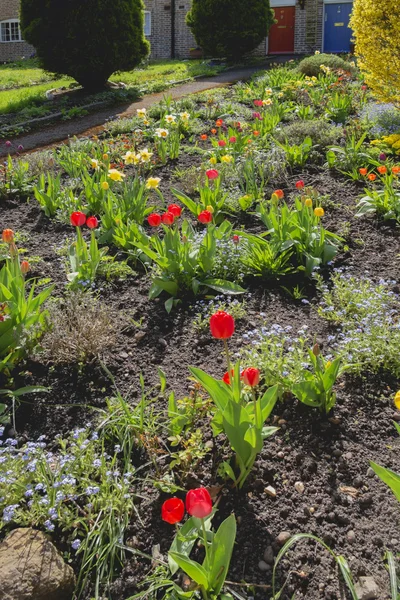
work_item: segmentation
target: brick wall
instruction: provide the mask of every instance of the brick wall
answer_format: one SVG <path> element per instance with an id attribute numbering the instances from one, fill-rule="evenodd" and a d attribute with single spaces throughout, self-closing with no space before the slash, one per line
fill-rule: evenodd
<path id="1" fill-rule="evenodd" d="M 151 11 L 152 26 L 151 35 L 147 37 L 151 44 L 151 58 L 156 59 L 166 59 L 171 58 L 172 53 L 171 42 L 171 4 L 170 0 L 145 0 L 146 10 Z M 188 58 L 190 49 L 196 47 L 196 43 L 192 34 L 186 23 L 186 16 L 190 8 L 190 0 L 176 0 L 175 11 L 175 54 L 176 58 Z"/>
<path id="2" fill-rule="evenodd" d="M 17 60 L 23 57 L 29 57 L 34 52 L 34 48 L 25 42 L 0 42 L 0 62 L 7 62 Z M 0 0 L 0 22 L 12 19 L 19 19 L 19 0 Z"/>

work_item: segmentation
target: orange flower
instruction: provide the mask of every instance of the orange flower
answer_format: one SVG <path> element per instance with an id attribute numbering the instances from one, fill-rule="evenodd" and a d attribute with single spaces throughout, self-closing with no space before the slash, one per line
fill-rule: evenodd
<path id="1" fill-rule="evenodd" d="M 223 121 L 222 119 L 218 119 L 216 122 L 216 126 L 219 127 L 221 127 L 223 125 Z"/>
<path id="2" fill-rule="evenodd" d="M 277 196 L 278 199 L 280 199 L 284 198 L 284 193 L 282 189 L 278 189 L 273 192 L 273 195 Z"/>
<path id="3" fill-rule="evenodd" d="M 256 131 L 253 131 L 253 135 L 256 136 L 256 137 L 260 135 L 260 132 L 258 130 L 254 130 Z"/>
<path id="4" fill-rule="evenodd" d="M 392 172 L 394 175 L 398 175 L 400 172 L 400 166 L 393 166 L 392 168 Z"/>
<path id="5" fill-rule="evenodd" d="M 379 166 L 377 169 L 378 172 L 382 175 L 387 173 L 387 167 L 385 166 Z"/>
<path id="6" fill-rule="evenodd" d="M 366 176 L 367 175 L 368 169 L 366 168 L 361 168 L 360 167 L 359 172 L 362 176 Z"/>
<path id="7" fill-rule="evenodd" d="M 207 134 L 203 134 L 200 136 L 201 140 L 205 141 L 203 140 L 207 140 L 208 137 Z"/>
<path id="8" fill-rule="evenodd" d="M 4 229 L 2 233 L 2 241 L 5 243 L 11 244 L 14 240 L 14 234 L 13 230 L 9 229 Z"/>
<path id="9" fill-rule="evenodd" d="M 217 131 L 214 127 L 212 130 L 211 128 L 211 133 L 215 135 L 217 132 Z"/>
<path id="10" fill-rule="evenodd" d="M 377 176 L 374 174 L 372 173 L 368 175 L 368 179 L 371 181 L 375 181 Z"/>

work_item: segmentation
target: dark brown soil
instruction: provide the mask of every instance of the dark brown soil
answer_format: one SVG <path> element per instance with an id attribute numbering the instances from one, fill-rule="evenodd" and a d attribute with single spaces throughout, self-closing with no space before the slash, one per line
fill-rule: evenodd
<path id="1" fill-rule="evenodd" d="M 345 377 L 337 387 L 338 402 L 330 420 L 289 399 L 277 407 L 274 415 L 281 429 L 265 446 L 256 463 L 254 472 L 241 492 L 224 489 L 219 503 L 218 522 L 233 510 L 238 520 L 238 536 L 229 576 L 231 582 L 261 585 L 251 590 L 230 586 L 242 593 L 262 599 L 271 598 L 272 557 L 280 551 L 277 537 L 281 532 L 314 534 L 347 559 L 354 576 L 372 575 L 381 590 L 380 600 L 389 599 L 388 575 L 383 563 L 385 549 L 398 550 L 400 546 L 399 507 L 389 490 L 369 470 L 369 460 L 400 470 L 395 449 L 399 447 L 392 421 L 397 418 L 391 401 L 400 383 L 385 372 L 378 376 L 366 374 L 364 378 Z M 139 374 L 143 373 L 147 385 L 157 385 L 159 366 L 165 372 L 169 388 L 179 396 L 188 394 L 188 365 L 199 366 L 219 378 L 225 371 L 221 345 L 207 334 L 199 335 L 193 331 L 193 299 L 189 298 L 168 316 L 161 301 L 148 301 L 149 278 L 141 273 L 121 282 L 99 284 L 99 294 L 111 311 L 125 318 L 125 326 L 117 337 L 117 344 L 102 355 L 102 361 L 112 373 L 120 391 L 134 403 L 139 393 Z M 112 384 L 98 361 L 83 367 L 46 364 L 39 356 L 18 368 L 15 384 L 51 386 L 51 393 L 22 404 L 17 416 L 18 434 L 33 439 L 42 434 L 49 436 L 66 432 L 94 417 L 91 407 L 101 407 L 112 390 Z M 397 278 L 400 237 L 395 226 L 379 224 L 375 219 L 354 219 L 354 205 L 360 188 L 317 167 L 294 175 L 288 181 L 274 182 L 276 187 L 292 190 L 294 182 L 300 178 L 330 197 L 326 215 L 326 227 L 345 237 L 349 249 L 339 255 L 335 264 L 349 266 L 355 275 L 369 275 L 373 280 Z M 56 284 L 56 293 L 61 294 L 65 286 L 63 260 L 56 253 L 70 234 L 70 229 L 44 217 L 35 203 L 11 199 L 0 204 L 0 225 L 28 235 L 23 244 L 29 255 L 42 258 L 34 268 L 33 276 L 50 277 Z M 234 351 L 244 344 L 241 334 L 260 325 L 260 312 L 267 313 L 269 322 L 290 325 L 297 329 L 304 325 L 325 344 L 329 327 L 319 319 L 313 307 L 317 300 L 312 284 L 305 285 L 310 305 L 294 301 L 282 290 L 282 281 L 250 287 L 247 318 L 240 322 L 230 345 Z M 280 584 L 291 574 L 284 598 L 336 599 L 349 597 L 339 587 L 339 579 L 332 557 L 313 542 L 300 542 L 283 560 L 278 570 Z M 140 551 L 150 554 L 154 545 L 160 544 L 162 553 L 166 554 L 175 531 L 160 520 L 160 505 L 166 497 L 144 481 L 140 490 L 139 510 L 142 521 L 134 519 L 127 536 Z M 128 559 L 123 572 L 113 585 L 112 600 L 124 600 L 138 591 L 138 585 L 150 569 L 149 561 L 134 557 Z M 217 476 L 221 447 L 214 441 L 206 458 L 180 483 L 187 488 L 196 485 L 214 486 L 221 483 Z M 138 341 L 138 330 L 129 319 L 141 319 L 144 336 Z M 266 493 L 267 485 L 276 488 L 276 499 Z M 212 441 L 209 425 L 204 423 L 205 438 Z M 296 491 L 295 482 L 304 483 L 304 494 Z M 160 399 L 160 408 L 165 407 L 166 400 Z M 184 158 L 183 165 L 194 159 Z"/>

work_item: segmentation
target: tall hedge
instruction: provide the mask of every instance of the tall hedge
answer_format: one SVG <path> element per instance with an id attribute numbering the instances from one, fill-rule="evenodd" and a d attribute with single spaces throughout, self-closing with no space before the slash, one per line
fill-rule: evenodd
<path id="1" fill-rule="evenodd" d="M 356 54 L 358 58 L 358 65 L 365 75 L 365 80 L 379 99 L 385 102 L 391 102 L 400 105 L 400 5 L 399 0 L 355 0 L 350 24 L 353 30 L 356 44 Z"/>
<path id="2" fill-rule="evenodd" d="M 269 0 L 192 0 L 192 6 L 187 16 L 187 23 L 192 31 L 197 43 L 204 51 L 206 55 L 217 57 L 225 57 L 232 60 L 239 59 L 253 50 L 265 39 L 271 26 L 274 22 L 273 12 L 270 7 Z"/>
<path id="3" fill-rule="evenodd" d="M 71 76 L 86 88 L 99 89 L 104 86 L 111 74 L 118 70 L 130 70 L 139 64 L 149 51 L 149 44 L 144 37 L 143 22 L 143 12 L 144 6 L 142 0 L 21 0 L 21 26 L 24 39 L 34 46 L 42 67 L 48 71 Z"/>

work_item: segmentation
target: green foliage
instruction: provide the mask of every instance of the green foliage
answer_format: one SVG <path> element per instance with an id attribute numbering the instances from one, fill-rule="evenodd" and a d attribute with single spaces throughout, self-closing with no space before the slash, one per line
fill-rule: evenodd
<path id="1" fill-rule="evenodd" d="M 279 397 L 279 386 L 269 387 L 262 397 L 257 398 L 253 389 L 253 397 L 248 398 L 244 392 L 240 374 L 240 366 L 239 362 L 235 365 L 231 379 L 231 384 L 229 385 L 220 380 L 216 379 L 199 369 L 191 367 L 190 371 L 194 377 L 207 391 L 217 407 L 217 412 L 213 420 L 213 428 L 215 436 L 224 432 L 228 439 L 232 449 L 236 454 L 237 465 L 239 469 L 238 477 L 227 462 L 223 466 L 227 475 L 241 488 L 251 471 L 257 456 L 262 449 L 264 440 L 277 431 L 276 427 L 265 427 L 264 423 L 271 413 Z"/>
<path id="2" fill-rule="evenodd" d="M 308 120 L 296 121 L 287 125 L 278 131 L 273 132 L 275 137 L 280 142 L 287 140 L 290 145 L 299 145 L 303 142 L 305 138 L 311 138 L 313 147 L 313 152 L 317 151 L 321 153 L 329 146 L 338 141 L 341 133 L 339 129 L 333 126 L 323 119 L 312 119 Z"/>
<path id="3" fill-rule="evenodd" d="M 306 163 L 313 148 L 312 140 L 310 137 L 306 137 L 300 144 L 290 144 L 287 140 L 282 143 L 276 140 L 277 145 L 284 150 L 286 157 L 287 162 L 291 168 L 298 166 L 303 167 Z"/>
<path id="4" fill-rule="evenodd" d="M 269 0 L 248 0 L 244 3 L 240 0 L 193 0 L 191 9 L 187 16 L 187 22 L 198 44 L 207 55 L 218 57 L 226 57 L 233 60 L 239 59 L 256 48 L 266 37 L 273 22 L 273 13 L 270 8 Z"/>
<path id="5" fill-rule="evenodd" d="M 334 70 L 338 69 L 346 71 L 354 72 L 354 68 L 349 65 L 350 64 L 338 56 L 331 54 L 326 54 L 322 53 L 307 57 L 300 62 L 297 69 L 303 74 L 307 76 L 314 76 L 318 77 L 322 72 L 320 66 L 324 66 Z"/>
<path id="6" fill-rule="evenodd" d="M 400 187 L 397 178 L 393 175 L 386 175 L 379 180 L 383 187 L 365 188 L 365 195 L 358 202 L 356 215 L 357 217 L 376 214 L 386 220 L 394 219 L 400 223 Z"/>
<path id="7" fill-rule="evenodd" d="M 106 0 L 87 0 L 83 3 L 79 0 L 21 0 L 21 25 L 24 38 L 35 47 L 42 67 L 49 71 L 69 75 L 89 89 L 97 89 L 103 87 L 112 73 L 119 70 L 129 70 L 140 63 L 149 52 L 149 43 L 144 39 L 143 26 L 143 0 L 118 0 L 111 3 Z"/>
<path id="8" fill-rule="evenodd" d="M 82 236 L 81 228 L 77 227 L 77 239 L 71 245 L 68 253 L 70 268 L 67 278 L 73 288 L 83 285 L 88 285 L 94 282 L 102 260 L 103 260 L 109 248 L 99 249 L 96 237 L 94 230 L 91 231 L 91 237 L 89 245 Z"/>

